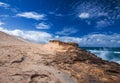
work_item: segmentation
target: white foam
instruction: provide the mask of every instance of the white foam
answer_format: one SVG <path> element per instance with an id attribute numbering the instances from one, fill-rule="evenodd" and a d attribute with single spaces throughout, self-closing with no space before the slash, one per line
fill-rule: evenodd
<path id="1" fill-rule="evenodd" d="M 109 58 L 106 58 L 110 55 L 111 51 L 103 50 L 89 50 L 90 52 L 96 54 L 97 56 L 102 58 L 106 60 Z"/>
<path id="2" fill-rule="evenodd" d="M 120 64 L 120 61 L 116 61 L 116 62 Z"/>
<path id="3" fill-rule="evenodd" d="M 114 53 L 119 54 L 120 54 L 120 52 L 118 51 L 114 51 Z"/>
<path id="4" fill-rule="evenodd" d="M 120 64 L 120 62 L 119 58 L 114 56 L 115 52 L 116 54 L 120 54 L 120 52 L 118 51 L 110 51 L 106 49 L 102 49 L 98 50 L 94 49 L 96 50 L 87 50 L 90 51 L 92 53 L 105 60 L 112 61 L 116 62 Z"/>

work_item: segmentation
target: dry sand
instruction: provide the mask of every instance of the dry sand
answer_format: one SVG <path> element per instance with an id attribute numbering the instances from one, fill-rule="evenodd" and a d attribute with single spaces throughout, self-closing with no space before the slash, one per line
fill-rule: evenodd
<path id="1" fill-rule="evenodd" d="M 105 61 L 88 52 L 84 50 L 79 48 L 76 43 L 66 43 L 58 41 L 50 41 L 50 43 L 42 45 L 43 44 L 39 44 L 31 43 L 21 38 L 19 38 L 0 32 L 0 83 L 119 83 L 120 81 L 120 65 L 116 63 L 112 62 Z"/>

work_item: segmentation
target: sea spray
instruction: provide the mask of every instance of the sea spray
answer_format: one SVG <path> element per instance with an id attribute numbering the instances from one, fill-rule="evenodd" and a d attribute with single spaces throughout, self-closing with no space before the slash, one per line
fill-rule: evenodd
<path id="1" fill-rule="evenodd" d="M 116 62 L 120 64 L 120 48 L 110 48 L 96 47 L 84 47 L 84 50 L 85 48 L 88 52 L 89 51 L 99 57 L 105 60 L 112 61 Z"/>

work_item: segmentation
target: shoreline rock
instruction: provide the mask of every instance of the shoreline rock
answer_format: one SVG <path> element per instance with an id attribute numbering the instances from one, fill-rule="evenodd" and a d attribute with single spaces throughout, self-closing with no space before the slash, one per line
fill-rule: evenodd
<path id="1" fill-rule="evenodd" d="M 0 37 L 4 37 L 0 39 L 0 83 L 47 83 L 94 83 L 119 83 L 120 81 L 120 65 L 114 62 L 110 62 L 103 60 L 102 59 L 87 51 L 80 48 L 79 48 L 78 44 L 69 42 L 64 42 L 57 40 L 52 40 L 47 44 L 42 45 L 38 44 L 31 43 L 29 42 L 27 43 L 18 39 L 14 39 L 17 38 L 10 35 L 8 35 L 0 32 Z"/>

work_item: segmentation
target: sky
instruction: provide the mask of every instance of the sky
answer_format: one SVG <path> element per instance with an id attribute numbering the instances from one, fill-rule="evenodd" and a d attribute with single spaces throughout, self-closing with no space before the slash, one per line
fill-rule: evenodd
<path id="1" fill-rule="evenodd" d="M 12 35 L 19 36 L 31 41 L 39 43 L 46 43 L 50 40 L 59 40 L 67 42 L 74 42 L 78 43 L 81 47 L 120 47 L 120 0 L 0 0 L 0 31 L 2 31 Z"/>

